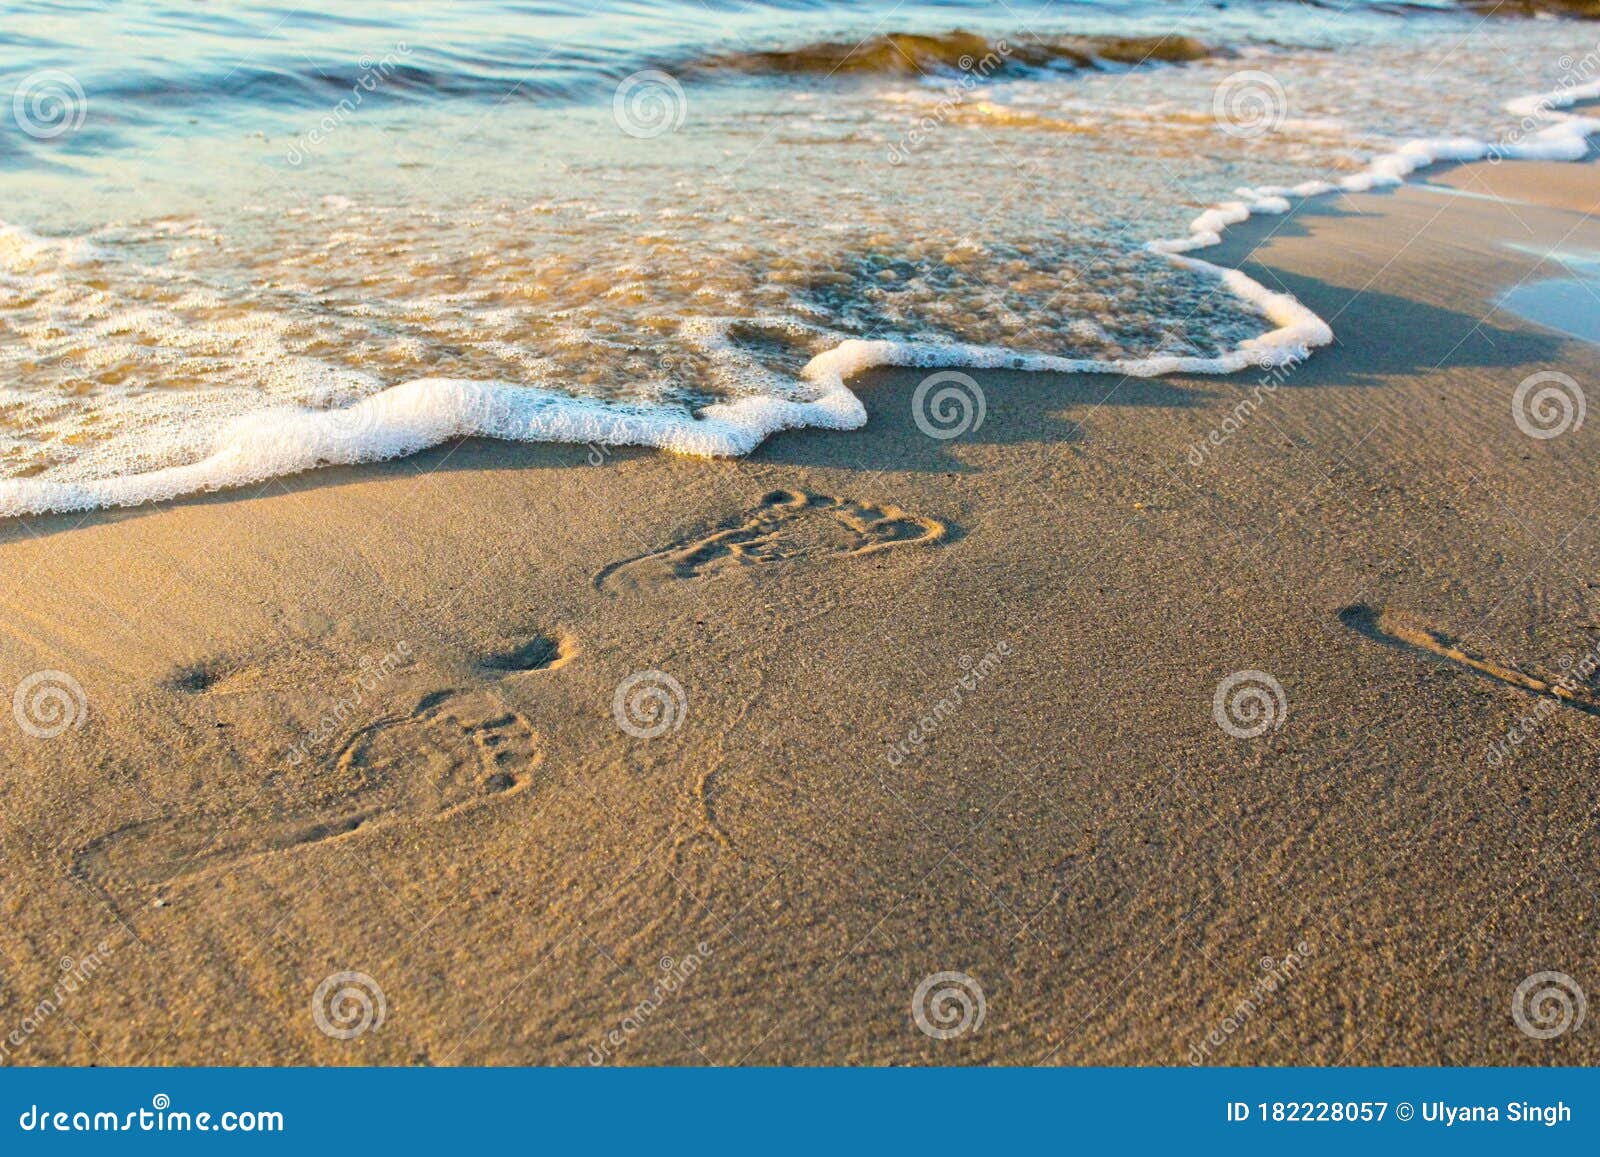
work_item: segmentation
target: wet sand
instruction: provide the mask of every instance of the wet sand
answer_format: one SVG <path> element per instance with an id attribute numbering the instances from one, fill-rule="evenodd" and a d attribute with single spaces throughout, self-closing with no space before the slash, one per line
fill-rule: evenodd
<path id="1" fill-rule="evenodd" d="M 710 462 L 636 451 L 465 442 L 378 467 L 314 472 L 243 493 L 0 526 L 0 665 L 7 692 L 39 670 L 66 673 L 70 727 L 51 739 L 0 728 L 1 1059 L 9 1063 L 871 1064 L 1595 1064 L 1593 1024 L 1540 1041 L 1513 1022 L 1513 993 L 1530 974 L 1559 970 L 1596 993 L 1600 729 L 1586 666 L 1600 644 L 1600 417 L 1541 439 L 1513 420 L 1513 394 L 1530 374 L 1558 372 L 1593 394 L 1600 351 L 1495 307 L 1512 286 L 1566 275 L 1551 249 L 1600 251 L 1595 166 L 1517 164 L 1449 169 L 1393 193 L 1326 199 L 1236 229 L 1208 256 L 1294 294 L 1333 325 L 1337 343 L 1286 376 L 1150 379 L 981 373 L 983 425 L 947 441 L 927 437 L 911 419 L 918 372 L 878 372 L 857 383 L 872 417 L 863 431 L 780 434 L 746 460 Z"/>

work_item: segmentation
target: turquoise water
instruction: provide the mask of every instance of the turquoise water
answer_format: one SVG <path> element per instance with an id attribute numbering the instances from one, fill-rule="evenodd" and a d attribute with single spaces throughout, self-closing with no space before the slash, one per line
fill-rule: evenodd
<path id="1" fill-rule="evenodd" d="M 1550 253 L 1535 254 L 1547 263 L 1547 271 L 1562 274 L 1519 284 L 1504 293 L 1498 300 L 1503 307 L 1525 318 L 1592 343 L 1600 344 L 1600 253 L 1581 250 L 1558 249 Z"/>
<path id="2" fill-rule="evenodd" d="M 651 444 L 689 453 L 744 454 L 777 428 L 858 426 L 865 415 L 846 381 L 869 365 L 1219 372 L 1302 357 L 1327 336 L 1318 319 L 1210 266 L 1152 251 L 1149 243 L 1209 229 L 1250 212 L 1282 211 L 1286 187 L 1361 186 L 1385 156 L 1414 137 L 1451 137 L 1516 151 L 1559 116 L 1544 108 L 1526 125 L 1506 101 L 1594 78 L 1596 26 L 1563 20 L 1489 19 L 1451 5 L 1141 4 L 607 4 L 371 3 L 331 16 L 275 4 L 43 3 L 10 3 L 0 26 L 0 248 L 0 514 L 140 502 L 306 468 L 403 454 L 457 435 Z M 1453 139 L 1427 155 L 1474 155 Z"/>
<path id="3" fill-rule="evenodd" d="M 1342 4 L 1332 11 L 1285 0 L 1200 5 L 1157 0 L 1096 0 L 1090 3 L 885 2 L 850 3 L 669 0 L 582 3 L 391 0 L 325 6 L 334 11 L 244 0 L 199 5 L 172 0 L 10 0 L 0 27 L 0 84 L 8 93 L 16 80 L 39 69 L 67 69 L 91 96 L 98 116 L 64 147 L 73 152 L 97 151 L 136 141 L 142 126 L 180 132 L 227 123 L 249 129 L 283 127 L 283 109 L 318 110 L 359 81 L 365 61 L 376 61 L 402 43 L 410 49 L 373 104 L 403 104 L 439 99 L 534 103 L 610 95 L 607 84 L 652 64 L 672 72 L 717 57 L 833 41 L 853 44 L 881 32 L 941 33 L 964 27 L 993 37 L 1059 30 L 1127 36 L 1203 30 L 1225 41 L 1276 39 L 1288 29 L 1297 42 L 1335 44 L 1383 31 L 1386 10 L 1453 11 L 1454 5 Z"/>

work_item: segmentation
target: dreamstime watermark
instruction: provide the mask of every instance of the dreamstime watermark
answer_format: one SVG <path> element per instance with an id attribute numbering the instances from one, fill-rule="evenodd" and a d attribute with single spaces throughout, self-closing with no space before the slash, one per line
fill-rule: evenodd
<path id="1" fill-rule="evenodd" d="M 47 69 L 34 72 L 23 78 L 12 94 L 12 112 L 15 122 L 23 133 L 38 140 L 49 140 L 77 131 L 85 122 L 88 112 L 88 99 L 82 86 L 71 73 L 56 69 Z"/>
<path id="2" fill-rule="evenodd" d="M 341 971 L 329 975 L 320 982 L 311 998 L 311 1010 L 314 1023 L 320 1031 L 331 1038 L 343 1041 L 357 1038 L 368 1032 L 380 1029 L 385 1020 L 387 1009 L 385 994 L 376 980 L 368 974 L 358 971 Z"/>
<path id="3" fill-rule="evenodd" d="M 669 73 L 654 68 L 635 72 L 623 79 L 614 91 L 612 109 L 614 122 L 626 135 L 639 139 L 652 139 L 680 129 L 685 122 L 687 114 L 687 97 L 680 82 Z"/>
<path id="4" fill-rule="evenodd" d="M 1550 1040 L 1580 1028 L 1585 1017 L 1587 1004 L 1584 991 L 1572 976 L 1559 971 L 1541 971 L 1528 976 L 1515 989 L 1511 1002 L 1511 1015 L 1515 1024 L 1525 1035 L 1537 1040 Z"/>
<path id="5" fill-rule="evenodd" d="M 963 55 L 956 61 L 962 74 L 957 82 L 947 88 L 943 96 L 930 112 L 923 115 L 888 150 L 887 157 L 891 165 L 900 165 L 926 140 L 945 123 L 952 114 L 965 103 L 973 88 L 979 83 L 986 80 L 1009 59 L 1012 49 L 1007 41 L 1001 39 L 979 60 L 970 55 Z"/>
<path id="6" fill-rule="evenodd" d="M 70 729 L 81 729 L 88 717 L 88 698 L 81 684 L 68 673 L 51 668 L 30 673 L 16 686 L 12 703 L 15 722 L 25 734 L 38 739 L 54 739 Z"/>
<path id="7" fill-rule="evenodd" d="M 379 409 L 370 397 L 341 406 L 333 407 L 320 411 L 319 432 L 324 433 L 337 445 L 363 444 L 380 423 Z"/>
<path id="8" fill-rule="evenodd" d="M 914 425 L 926 436 L 939 440 L 949 440 L 981 428 L 986 414 L 986 398 L 983 390 L 972 377 L 959 371 L 945 370 L 927 376 L 919 383 L 912 397 L 911 408 Z"/>
<path id="9" fill-rule="evenodd" d="M 664 955 L 657 964 L 658 974 L 647 996 L 629 1010 L 614 1027 L 606 1031 L 597 1043 L 590 1045 L 587 1056 L 591 1066 L 602 1066 L 645 1027 L 668 999 L 680 991 L 713 953 L 712 944 L 702 941 L 695 946 L 695 950 L 679 958 Z"/>
<path id="10" fill-rule="evenodd" d="M 618 684 L 613 697 L 613 716 L 619 728 L 635 738 L 652 739 L 680 729 L 687 715 L 688 703 L 687 694 L 679 681 L 664 671 L 651 669 L 630 674 Z"/>
<path id="11" fill-rule="evenodd" d="M 360 661 L 358 674 L 353 677 L 350 692 L 334 701 L 316 723 L 302 734 L 301 738 L 290 746 L 285 762 L 292 766 L 296 766 L 344 731 L 349 721 L 360 717 L 370 695 L 394 677 L 396 671 L 412 661 L 413 655 L 409 641 L 401 640 L 377 660 L 365 655 Z"/>
<path id="12" fill-rule="evenodd" d="M 911 1004 L 912 1017 L 917 1029 L 935 1040 L 949 1040 L 980 1029 L 986 1016 L 987 1004 L 981 984 L 972 976 L 960 971 L 942 971 L 930 975 L 921 981 L 914 992 Z"/>
<path id="13" fill-rule="evenodd" d="M 1507 728 L 1503 738 L 1490 742 L 1484 753 L 1485 761 L 1492 767 L 1499 767 L 1508 756 L 1534 735 L 1552 713 L 1561 707 L 1556 696 L 1541 695 L 1532 707 Z M 1600 642 L 1575 661 L 1568 655 L 1564 655 L 1557 661 L 1562 673 L 1552 681 L 1551 688 L 1554 695 L 1564 698 L 1576 698 L 1586 690 L 1586 684 L 1600 667 Z"/>
<path id="14" fill-rule="evenodd" d="M 599 466 L 609 460 L 617 446 L 636 444 L 644 428 L 641 420 L 629 415 L 624 415 L 611 421 L 608 430 L 585 443 L 587 462 L 593 466 Z"/>
<path id="15" fill-rule="evenodd" d="M 38 1001 L 0 1041 L 0 1063 L 9 1063 L 14 1049 L 21 1049 L 32 1036 L 61 1011 L 71 997 L 82 989 L 104 966 L 107 958 L 114 953 L 107 941 L 102 940 L 88 953 L 77 958 L 63 957 L 59 963 L 59 975 L 49 994 Z"/>
<path id="16" fill-rule="evenodd" d="M 393 73 L 399 66 L 399 59 L 409 56 L 412 50 L 406 42 L 398 42 L 392 51 L 375 62 L 364 56 L 359 62 L 360 74 L 351 88 L 349 96 L 342 98 L 312 129 L 292 140 L 285 158 L 291 166 L 299 166 L 311 151 L 322 144 L 360 108 L 368 95 L 374 93 Z"/>
<path id="17" fill-rule="evenodd" d="M 1586 396 L 1573 377 L 1558 371 L 1548 370 L 1535 373 L 1522 380 L 1514 391 L 1511 405 L 1513 418 L 1519 430 L 1534 439 L 1547 440 L 1581 428 L 1586 414 Z"/>
<path id="18" fill-rule="evenodd" d="M 1220 447 L 1248 425 L 1267 400 L 1277 389 L 1293 368 L 1292 364 L 1284 363 L 1272 367 L 1252 389 L 1249 395 L 1236 403 L 1218 426 L 1212 428 L 1203 438 L 1189 446 L 1186 457 L 1192 467 L 1198 468 Z"/>
<path id="19" fill-rule="evenodd" d="M 1219 682 L 1213 695 L 1213 716 L 1220 729 L 1234 738 L 1251 739 L 1282 727 L 1286 717 L 1288 705 L 1285 689 L 1277 679 L 1267 672 L 1252 669 L 1232 673 Z"/>
<path id="20" fill-rule="evenodd" d="M 113 1132 L 174 1133 L 205 1132 L 245 1133 L 264 1132 L 282 1133 L 285 1129 L 284 1113 L 274 1110 L 244 1110 L 196 1111 L 171 1109 L 172 1098 L 164 1093 L 156 1093 L 149 1106 L 123 1112 L 100 1109 L 80 1110 L 43 1108 L 33 1103 L 19 1115 L 18 1124 L 22 1132 L 91 1133 Z"/>
<path id="21" fill-rule="evenodd" d="M 1548 126 L 1550 114 L 1575 102 L 1566 95 L 1574 89 L 1589 83 L 1600 73 L 1600 42 L 1578 59 L 1566 53 L 1556 61 L 1561 74 L 1554 88 L 1536 97 L 1513 102 L 1511 109 L 1520 114 L 1517 123 L 1503 133 L 1497 141 L 1488 148 L 1484 159 L 1491 164 L 1497 164 L 1506 159 L 1515 157 L 1519 146 L 1528 138 Z"/>
<path id="22" fill-rule="evenodd" d="M 1230 74 L 1217 85 L 1213 93 L 1213 116 L 1224 134 L 1238 138 L 1254 138 L 1276 131 L 1282 124 L 1287 114 L 1288 102 L 1286 93 L 1280 82 L 1270 73 L 1258 70 L 1242 70 Z"/>
<path id="23" fill-rule="evenodd" d="M 464 433 L 510 441 L 538 441 L 547 438 L 550 412 L 536 391 L 475 382 L 456 384 L 460 389 L 461 428 Z M 560 431 L 561 442 L 584 446 L 586 459 L 592 466 L 606 463 L 617 446 L 648 444 L 652 424 L 647 416 L 633 412 L 588 412 L 562 416 Z"/>
<path id="24" fill-rule="evenodd" d="M 1263 1007 L 1273 1000 L 1304 967 L 1313 950 L 1307 941 L 1301 940 L 1283 958 L 1263 957 L 1259 962 L 1260 974 L 1252 979 L 1249 993 L 1237 1002 L 1217 1025 L 1191 1046 L 1186 1057 L 1191 1066 L 1201 1066 L 1259 1013 Z"/>
<path id="25" fill-rule="evenodd" d="M 912 724 L 903 739 L 887 744 L 884 756 L 891 766 L 898 766 L 915 751 L 920 752 L 930 737 L 941 729 L 954 717 L 964 704 L 1013 652 L 1008 641 L 1002 640 L 975 661 L 968 655 L 961 655 L 959 663 L 964 672 L 952 684 L 948 694 L 941 697 Z"/>

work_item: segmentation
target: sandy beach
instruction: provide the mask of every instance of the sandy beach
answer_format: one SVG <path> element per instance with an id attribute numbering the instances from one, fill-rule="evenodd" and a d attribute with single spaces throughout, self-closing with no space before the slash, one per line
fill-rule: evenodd
<path id="1" fill-rule="evenodd" d="M 380 466 L 310 472 L 243 492 L 0 525 L 0 666 L 8 693 L 32 672 L 65 672 L 84 692 L 58 736 L 0 728 L 0 902 L 5 929 L 0 1031 L 9 1064 L 1596 1064 L 1596 1032 L 1536 1040 L 1512 1023 L 1513 992 L 1532 973 L 1589 971 L 1597 958 L 1600 690 L 1587 680 L 1600 639 L 1600 418 L 1534 437 L 1514 417 L 1513 395 L 1531 374 L 1558 373 L 1593 395 L 1600 350 L 1496 306 L 1511 287 L 1577 276 L 1558 254 L 1600 252 L 1595 166 L 1519 162 L 1438 170 L 1394 192 L 1323 198 L 1234 229 L 1207 257 L 1299 298 L 1333 326 L 1336 342 L 1286 375 L 1145 379 L 982 372 L 983 422 L 955 439 L 929 438 L 911 419 L 921 371 L 877 371 L 854 383 L 871 415 L 861 431 L 782 433 L 744 460 L 704 460 L 630 449 L 461 442 Z M 360 973 L 370 1030 L 345 1040 L 320 1025 L 347 973 Z M 948 1040 L 922 1026 L 931 981 L 967 999 L 934 1009 L 975 1022 Z"/>

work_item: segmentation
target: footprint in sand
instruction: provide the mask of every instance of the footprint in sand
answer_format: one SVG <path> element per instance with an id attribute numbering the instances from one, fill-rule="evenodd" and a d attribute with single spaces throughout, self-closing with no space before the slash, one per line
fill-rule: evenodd
<path id="1" fill-rule="evenodd" d="M 223 694 L 261 690 L 267 681 L 265 673 L 261 668 L 230 656 L 223 656 L 183 665 L 172 671 L 163 684 L 166 688 L 188 695 Z"/>
<path id="2" fill-rule="evenodd" d="M 268 784 L 243 809 L 227 815 L 189 813 L 134 823 L 100 837 L 83 849 L 76 862 L 86 875 L 152 886 L 248 857 L 284 852 L 395 822 L 446 818 L 526 790 L 543 758 L 541 739 L 525 719 L 489 695 L 440 692 L 425 697 L 410 714 L 377 719 L 351 736 L 299 792 Z"/>
<path id="3" fill-rule="evenodd" d="M 1528 693 L 1547 698 L 1591 714 L 1600 715 L 1600 697 L 1588 689 L 1577 676 L 1569 674 L 1546 679 L 1501 662 L 1466 651 L 1447 636 L 1389 611 L 1381 611 L 1363 604 L 1343 608 L 1338 616 L 1345 625 L 1378 642 L 1406 651 L 1423 653 Z"/>
<path id="4" fill-rule="evenodd" d="M 526 635 L 522 640 L 481 658 L 478 663 L 479 668 L 488 675 L 498 677 L 537 671 L 551 671 L 559 669 L 569 663 L 578 654 L 574 639 L 564 633 L 535 631 Z"/>
<path id="5" fill-rule="evenodd" d="M 768 494 L 758 505 L 704 534 L 678 540 L 657 551 L 608 565 L 595 576 L 595 586 L 608 591 L 657 585 L 672 580 L 703 578 L 746 567 L 804 559 L 858 556 L 901 545 L 936 543 L 948 537 L 947 527 L 935 520 L 910 514 L 893 505 L 875 506 L 846 499 L 790 490 L 778 490 Z"/>

